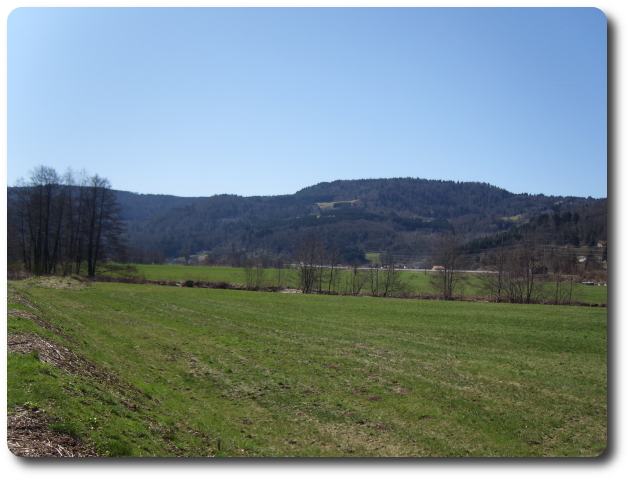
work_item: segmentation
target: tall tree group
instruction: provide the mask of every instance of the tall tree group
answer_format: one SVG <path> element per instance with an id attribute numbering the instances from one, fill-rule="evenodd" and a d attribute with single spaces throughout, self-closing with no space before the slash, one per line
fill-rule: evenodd
<path id="1" fill-rule="evenodd" d="M 32 171 L 27 181 L 21 179 L 8 199 L 9 245 L 9 261 L 22 263 L 25 269 L 37 274 L 59 274 L 85 273 L 89 276 L 95 276 L 98 264 L 120 251 L 120 238 L 123 232 L 119 206 L 109 181 L 97 175 L 89 176 L 84 173 L 78 175 L 69 170 L 65 175 L 61 176 L 51 167 L 39 166 Z"/>

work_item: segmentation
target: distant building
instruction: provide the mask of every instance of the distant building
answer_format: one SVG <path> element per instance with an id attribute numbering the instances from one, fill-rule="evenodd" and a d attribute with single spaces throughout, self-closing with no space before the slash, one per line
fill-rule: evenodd
<path id="1" fill-rule="evenodd" d="M 433 265 L 432 270 L 437 271 L 444 270 L 446 269 L 442 266 L 434 266 Z"/>

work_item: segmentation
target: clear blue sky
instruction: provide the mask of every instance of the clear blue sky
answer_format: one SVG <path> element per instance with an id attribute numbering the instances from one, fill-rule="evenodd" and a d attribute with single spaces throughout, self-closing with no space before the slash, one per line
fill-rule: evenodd
<path id="1" fill-rule="evenodd" d="M 511 9 L 134 9 L 18 8 L 8 16 L 7 181 L 10 186 L 40 163 L 63 172 L 69 167 L 108 177 L 115 189 L 186 196 L 287 194 L 320 182 L 341 179 L 405 177 L 486 182 L 517 193 L 603 197 L 607 196 L 607 54 L 605 14 L 596 9 L 545 8 Z"/>

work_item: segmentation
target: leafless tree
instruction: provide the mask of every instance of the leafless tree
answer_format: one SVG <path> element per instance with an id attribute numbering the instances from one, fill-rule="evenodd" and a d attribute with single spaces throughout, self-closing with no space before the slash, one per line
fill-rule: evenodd
<path id="1" fill-rule="evenodd" d="M 324 249 L 321 240 L 316 235 L 311 235 L 300 243 L 294 253 L 295 267 L 297 274 L 297 278 L 298 288 L 304 293 L 311 293 L 321 285 L 323 257 L 323 253 Z"/>
<path id="2" fill-rule="evenodd" d="M 401 271 L 395 268 L 395 261 L 392 255 L 387 255 L 383 256 L 384 265 L 373 265 L 368 271 L 368 283 L 373 296 L 380 296 L 384 297 L 404 294 L 407 290 L 407 283 L 403 281 Z"/>
<path id="3" fill-rule="evenodd" d="M 81 272 L 82 263 L 86 262 L 88 275 L 95 275 L 97 263 L 105 260 L 122 246 L 119 241 L 122 231 L 122 224 L 119 207 L 109 181 L 96 175 L 88 179 L 84 184 L 75 182 L 71 171 L 62 178 L 50 167 L 38 166 L 31 174 L 29 182 L 18 181 L 17 192 L 9 201 L 9 219 L 11 230 L 16 235 L 25 268 L 37 274 L 53 274 L 60 265 L 63 273 L 69 273 L 74 263 L 77 273 Z"/>
<path id="4" fill-rule="evenodd" d="M 479 290 L 482 294 L 491 298 L 496 302 L 500 302 L 504 293 L 504 288 L 506 272 L 505 272 L 507 256 L 506 249 L 502 243 L 501 247 L 494 252 L 493 259 L 494 261 L 491 267 L 496 269 L 496 272 L 486 273 L 479 276 L 481 285 Z"/>
<path id="5" fill-rule="evenodd" d="M 97 262 L 105 260 L 107 254 L 113 252 L 119 246 L 117 241 L 122 232 L 122 222 L 120 216 L 120 209 L 110 183 L 107 179 L 94 175 L 88 185 L 88 196 L 86 204 L 87 212 L 86 238 L 87 248 L 87 254 L 86 259 L 89 277 L 96 274 Z"/>
<path id="6" fill-rule="evenodd" d="M 282 289 L 285 272 L 285 266 L 283 261 L 281 258 L 277 258 L 274 263 L 274 265 L 276 272 L 275 279 L 276 277 L 276 288 L 278 292 Z"/>
<path id="7" fill-rule="evenodd" d="M 266 275 L 266 270 L 260 260 L 250 258 L 245 261 L 244 273 L 246 286 L 249 289 L 254 289 L 258 290 L 263 286 Z"/>
<path id="8" fill-rule="evenodd" d="M 211 266 L 209 265 L 214 265 L 216 262 L 216 256 L 212 253 L 208 253 L 204 259 L 204 265 Z"/>
<path id="9" fill-rule="evenodd" d="M 555 304 L 570 303 L 572 299 L 573 287 L 575 280 L 576 260 L 574 255 L 563 255 L 558 252 L 551 252 L 549 261 L 553 282 L 553 290 L 552 295 Z"/>
<path id="10" fill-rule="evenodd" d="M 239 251 L 233 251 L 229 256 L 230 265 L 234 268 L 242 268 L 244 265 L 245 261 L 245 257 L 243 253 Z"/>
<path id="11" fill-rule="evenodd" d="M 441 236 L 436 243 L 433 261 L 435 266 L 443 267 L 433 273 L 430 279 L 430 285 L 441 295 L 444 300 L 452 300 L 459 292 L 464 276 L 460 271 L 463 264 L 463 258 L 459 250 L 460 237 L 452 233 Z"/>
<path id="12" fill-rule="evenodd" d="M 64 202 L 62 198 L 66 192 L 60 193 L 61 187 L 61 180 L 56 171 L 50 167 L 39 166 L 30 172 L 29 182 L 20 179 L 17 184 L 18 190 L 13 203 L 9 209 L 9 220 L 13 220 L 16 228 L 24 262 L 26 269 L 38 274 L 48 274 L 53 273 L 56 263 L 59 250 Z"/>
<path id="13" fill-rule="evenodd" d="M 365 271 L 359 268 L 360 264 L 359 259 L 354 259 L 351 265 L 351 268 L 346 277 L 346 286 L 345 290 L 355 296 L 359 294 L 364 286 L 367 280 Z"/>
<path id="14" fill-rule="evenodd" d="M 543 287 L 542 283 L 537 281 L 536 275 L 542 266 L 541 257 L 539 248 L 532 244 L 529 244 L 520 246 L 509 253 L 506 264 L 506 276 L 504 286 L 504 291 L 509 302 L 514 303 L 530 303 L 541 295 Z"/>
<path id="15" fill-rule="evenodd" d="M 325 250 L 324 256 L 329 268 L 328 272 L 325 273 L 327 284 L 327 290 L 331 292 L 338 290 L 338 287 L 340 279 L 340 272 L 337 265 L 341 262 L 341 248 L 336 244 L 332 244 L 329 248 Z"/>
<path id="16" fill-rule="evenodd" d="M 376 263 L 370 265 L 369 269 L 366 270 L 366 282 L 372 296 L 380 296 L 381 286 L 380 264 Z"/>

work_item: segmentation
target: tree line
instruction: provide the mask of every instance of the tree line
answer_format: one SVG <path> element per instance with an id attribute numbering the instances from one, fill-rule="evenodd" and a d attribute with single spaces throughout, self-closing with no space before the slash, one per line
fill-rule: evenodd
<path id="1" fill-rule="evenodd" d="M 396 269 L 392 255 L 385 255 L 383 264 L 372 264 L 364 267 L 366 260 L 355 256 L 350 263 L 350 269 L 342 276 L 342 272 L 348 270 L 344 261 L 347 250 L 334 243 L 325 245 L 319 236 L 311 234 L 303 239 L 295 250 L 291 259 L 290 269 L 286 269 L 286 265 L 278 258 L 272 263 L 265 264 L 262 258 L 248 258 L 244 260 L 243 269 L 245 285 L 248 289 L 260 289 L 270 280 L 274 281 L 278 289 L 282 289 L 283 280 L 287 280 L 287 275 L 293 275 L 292 279 L 301 293 L 328 293 L 345 292 L 352 295 L 357 295 L 363 291 L 368 290 L 372 296 L 386 297 L 391 296 L 400 296 L 408 293 L 408 285 L 402 278 L 400 270 Z M 267 276 L 267 267 L 275 267 L 274 280 Z"/>
<path id="2" fill-rule="evenodd" d="M 606 271 L 601 269 L 601 262 L 585 256 L 579 257 L 575 252 L 564 247 L 541 245 L 530 242 L 510 246 L 505 242 L 496 247 L 485 251 L 484 255 L 488 260 L 486 272 L 479 274 L 480 283 L 477 287 L 477 293 L 491 301 L 513 303 L 536 303 L 542 300 L 550 301 L 556 304 L 570 304 L 574 299 L 574 286 L 586 277 L 602 277 L 602 281 L 607 278 Z M 454 300 L 461 292 L 467 276 L 462 272 L 466 264 L 467 245 L 462 245 L 459 237 L 453 233 L 443 236 L 433 258 L 435 264 L 440 266 L 440 270 L 434 272 L 430 283 L 444 300 Z M 603 250 L 598 257 L 604 258 Z"/>
<path id="3" fill-rule="evenodd" d="M 162 251 L 168 260 L 199 252 L 210 251 L 217 255 L 228 255 L 236 250 L 244 253 L 290 256 L 305 235 L 315 234 L 341 245 L 356 246 L 366 251 L 388 251 L 394 253 L 411 250 L 419 240 L 429 238 L 442 231 L 455 229 L 469 238 L 491 235 L 541 212 L 579 207 L 593 201 L 585 198 L 517 195 L 487 184 L 433 181 L 419 179 L 342 180 L 313 186 L 291 195 L 260 197 L 243 197 L 235 195 L 219 195 L 198 199 L 184 199 L 176 197 L 153 195 L 134 195 L 127 192 L 118 192 L 127 226 L 125 240 L 131 248 Z"/>
<path id="4" fill-rule="evenodd" d="M 108 179 L 96 175 L 89 176 L 84 172 L 76 173 L 69 169 L 64 175 L 59 175 L 53 167 L 39 166 L 30 172 L 28 180 L 20 179 L 8 196 L 8 264 L 21 264 L 23 268 L 35 274 L 86 274 L 94 277 L 98 266 L 122 252 L 123 246 L 120 240 L 123 230 L 123 221 L 120 215 L 120 207 Z"/>
<path id="5" fill-rule="evenodd" d="M 530 243 L 509 247 L 504 244 L 494 250 L 485 253 L 492 258 L 491 270 L 478 275 L 480 279 L 475 288 L 478 295 L 494 302 L 525 303 L 552 302 L 556 304 L 570 304 L 574 300 L 574 287 L 585 276 L 601 275 L 595 264 L 589 269 L 588 262 L 563 248 L 543 246 Z M 357 261 L 340 268 L 340 248 L 334 244 L 324 245 L 321 239 L 314 235 L 309 235 L 300 243 L 293 256 L 293 269 L 298 289 L 304 293 L 341 292 L 356 295 L 363 291 L 375 296 L 403 296 L 409 293 L 409 287 L 391 254 L 381 255 L 381 262 L 358 268 L 361 264 Z M 465 251 L 466 247 L 462 245 L 461 237 L 450 230 L 436 237 L 431 262 L 437 269 L 431 273 L 429 283 L 433 291 L 445 300 L 454 300 L 460 297 L 467 282 Z M 264 276 L 264 267 L 250 258 L 246 272 L 247 279 L 257 279 L 247 283 L 248 287 L 261 287 Z"/>

